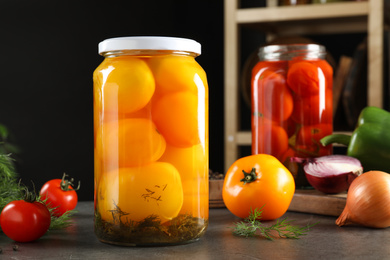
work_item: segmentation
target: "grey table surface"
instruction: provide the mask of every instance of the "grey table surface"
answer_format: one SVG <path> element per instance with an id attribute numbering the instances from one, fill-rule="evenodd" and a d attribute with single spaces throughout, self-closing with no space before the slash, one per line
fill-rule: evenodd
<path id="1" fill-rule="evenodd" d="M 243 238 L 232 235 L 231 228 L 234 223 L 240 220 L 224 208 L 210 210 L 209 226 L 206 233 L 199 241 L 184 245 L 157 247 L 122 247 L 102 243 L 96 238 L 93 228 L 93 202 L 79 202 L 76 213 L 73 217 L 73 224 L 65 230 L 50 231 L 37 241 L 29 243 L 16 243 L 9 239 L 4 234 L 0 234 L 0 247 L 2 251 L 0 259 L 116 259 L 227 259 L 360 259 L 390 259 L 390 228 L 384 229 L 373 229 L 361 227 L 339 227 L 335 225 L 335 217 L 324 216 L 292 212 L 287 212 L 282 218 L 287 218 L 292 221 L 294 225 L 303 226 L 307 224 L 319 222 L 305 236 L 299 239 L 278 239 L 271 241 L 261 238 Z M 14 244 L 18 245 L 18 251 L 13 250 Z"/>

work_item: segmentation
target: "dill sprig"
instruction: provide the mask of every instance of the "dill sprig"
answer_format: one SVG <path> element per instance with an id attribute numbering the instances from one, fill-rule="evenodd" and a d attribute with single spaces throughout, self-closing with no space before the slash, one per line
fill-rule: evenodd
<path id="1" fill-rule="evenodd" d="M 5 206 L 5 205 L 14 200 L 20 200 L 23 196 L 23 190 L 17 181 L 17 175 L 14 168 L 13 160 L 9 154 L 0 154 L 0 212 Z"/>
<path id="2" fill-rule="evenodd" d="M 51 217 L 51 221 L 50 225 L 49 230 L 57 230 L 66 228 L 72 224 L 72 215 L 78 212 L 75 210 L 66 211 L 63 215 L 59 216 L 55 215 L 54 212 L 58 207 L 54 207 L 49 203 L 47 203 L 48 198 L 47 198 L 43 200 L 41 199 L 41 195 L 37 200 L 46 205 L 48 210 L 49 210 Z"/>
<path id="3" fill-rule="evenodd" d="M 310 228 L 317 224 L 308 225 L 301 227 L 291 225 L 291 221 L 286 220 L 288 219 L 280 220 L 278 219 L 276 223 L 272 225 L 267 226 L 260 222 L 261 216 L 263 211 L 263 207 L 259 209 L 251 210 L 249 216 L 242 221 L 235 223 L 235 226 L 233 228 L 233 234 L 237 236 L 252 237 L 258 236 L 262 236 L 269 240 L 273 240 L 278 237 L 283 238 L 288 238 L 297 239 L 304 235 L 306 235 Z"/>
<path id="4" fill-rule="evenodd" d="M 63 215 L 59 216 L 55 215 L 54 212 L 58 207 L 54 207 L 49 203 L 47 202 L 48 198 L 45 198 L 43 201 L 41 195 L 39 195 L 36 200 L 45 205 L 49 211 L 51 216 L 51 221 L 50 225 L 49 230 L 56 230 L 63 229 L 69 227 L 72 223 L 72 219 L 71 217 L 78 211 L 74 210 L 66 211 Z"/>
<path id="5" fill-rule="evenodd" d="M 64 215 L 58 216 L 54 216 L 51 212 L 55 209 L 53 208 L 48 208 L 51 214 L 51 221 L 50 225 L 49 230 L 58 230 L 66 228 L 72 225 L 72 215 L 78 212 L 75 210 L 68 211 L 63 214 Z"/>

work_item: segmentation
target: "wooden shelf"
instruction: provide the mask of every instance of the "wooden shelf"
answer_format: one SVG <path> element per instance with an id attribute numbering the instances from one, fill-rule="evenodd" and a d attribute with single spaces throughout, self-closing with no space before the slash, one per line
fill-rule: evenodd
<path id="1" fill-rule="evenodd" d="M 293 6 L 269 7 L 237 9 L 236 12 L 236 18 L 237 24 L 260 23 L 291 21 L 299 21 L 306 22 L 309 20 L 317 20 L 328 19 L 343 18 L 360 17 L 366 19 L 369 13 L 369 6 L 368 2 L 337 2 L 339 3 L 319 4 L 313 4 Z"/>
<path id="2" fill-rule="evenodd" d="M 383 68 L 384 58 L 383 43 L 384 21 L 383 0 L 376 0 L 349 2 L 343 2 L 323 4 L 313 4 L 294 6 L 276 6 L 268 3 L 268 7 L 252 8 L 239 8 L 238 0 L 225 0 L 224 6 L 225 18 L 224 74 L 225 96 L 225 170 L 238 158 L 238 146 L 251 144 L 251 133 L 239 129 L 239 111 L 240 105 L 238 100 L 239 94 L 238 84 L 239 80 L 240 56 L 239 50 L 240 42 L 240 30 L 242 26 L 252 27 L 272 36 L 337 33 L 345 33 L 366 32 L 368 41 L 368 90 L 367 103 L 371 106 L 383 107 Z"/>
<path id="3" fill-rule="evenodd" d="M 250 146 L 251 144 L 251 132 L 249 131 L 238 131 L 236 134 L 236 142 L 238 146 Z M 353 134 L 350 132 L 334 132 L 334 134 Z M 336 144 L 335 146 L 337 146 Z"/>
<path id="4" fill-rule="evenodd" d="M 238 25 L 255 27 L 260 30 L 269 33 L 281 35 L 324 34 L 329 33 L 349 33 L 366 32 L 368 24 L 367 22 L 369 11 L 369 6 L 368 2 L 339 2 L 323 5 L 319 4 L 263 8 L 238 9 L 236 12 L 236 21 Z"/>

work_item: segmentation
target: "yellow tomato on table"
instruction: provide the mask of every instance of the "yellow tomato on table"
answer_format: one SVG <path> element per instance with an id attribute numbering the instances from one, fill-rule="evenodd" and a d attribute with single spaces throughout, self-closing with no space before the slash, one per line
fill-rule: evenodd
<path id="1" fill-rule="evenodd" d="M 163 162 L 156 162 L 144 166 L 136 167 L 122 168 L 103 174 L 98 185 L 98 201 L 97 206 L 103 220 L 118 223 L 119 219 L 123 223 L 130 221 L 140 221 L 153 215 L 157 216 L 162 222 L 170 220 L 178 215 L 183 203 L 183 190 L 179 173 L 173 165 Z"/>
<path id="2" fill-rule="evenodd" d="M 287 210 L 293 197 L 295 190 L 295 183 L 292 175 L 286 167 L 278 160 L 273 156 L 265 154 L 258 154 L 254 155 L 248 156 L 239 159 L 231 165 L 226 174 L 223 186 L 223 199 L 226 206 L 233 214 L 241 218 L 247 218 L 252 210 L 259 209 L 263 210 L 261 217 L 262 220 L 272 220 L 281 217 Z"/>

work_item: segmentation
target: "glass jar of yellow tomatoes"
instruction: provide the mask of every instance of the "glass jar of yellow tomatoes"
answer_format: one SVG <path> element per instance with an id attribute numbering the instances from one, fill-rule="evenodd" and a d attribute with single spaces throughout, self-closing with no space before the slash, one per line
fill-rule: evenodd
<path id="1" fill-rule="evenodd" d="M 323 147 L 320 143 L 320 139 L 333 132 L 333 96 L 332 92 L 333 84 L 333 70 L 326 60 L 326 50 L 324 46 L 316 44 L 288 44 L 286 45 L 270 45 L 259 48 L 259 61 L 252 70 L 252 154 L 264 153 L 273 155 L 283 163 L 291 171 L 295 178 L 298 187 L 308 185 L 302 169 L 290 161 L 290 157 L 316 157 L 332 154 L 332 146 Z"/>
<path id="2" fill-rule="evenodd" d="M 138 246 L 169 245 L 186 243 L 198 240 L 205 232 L 208 222 L 208 86 L 205 72 L 195 59 L 201 52 L 201 45 L 194 40 L 170 37 L 120 37 L 105 40 L 99 43 L 99 53 L 105 58 L 94 72 L 94 103 L 95 219 L 95 233 L 100 241 L 117 245 Z"/>

